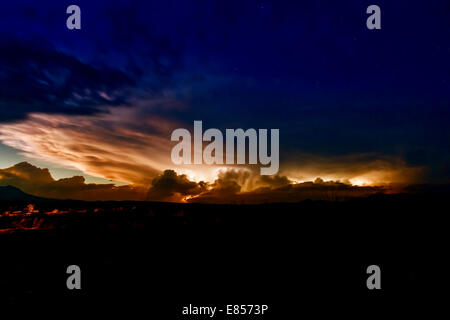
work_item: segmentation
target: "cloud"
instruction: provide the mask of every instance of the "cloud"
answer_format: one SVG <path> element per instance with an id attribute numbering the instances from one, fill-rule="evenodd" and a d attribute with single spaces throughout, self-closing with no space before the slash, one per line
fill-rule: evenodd
<path id="1" fill-rule="evenodd" d="M 112 184 L 86 184 L 83 176 L 77 176 L 56 180 L 52 177 L 48 169 L 42 169 L 25 162 L 23 162 L 6 169 L 0 169 L 0 185 L 3 186 L 11 185 L 16 187 L 27 193 L 34 195 L 48 198 L 63 199 L 90 200 L 145 200 L 146 189 L 138 186 L 116 186 Z"/>
<path id="2" fill-rule="evenodd" d="M 323 182 L 320 178 L 313 182 L 310 181 L 297 184 L 290 184 L 280 187 L 261 187 L 251 191 L 245 192 L 237 192 L 236 188 L 234 193 L 227 194 L 220 188 L 214 188 L 195 197 L 188 199 L 189 202 L 202 203 L 224 203 L 251 204 L 262 203 L 285 202 L 299 202 L 307 199 L 314 200 L 320 200 L 335 201 L 344 200 L 356 197 L 361 197 L 368 196 L 372 194 L 388 192 L 390 189 L 383 187 L 364 187 L 354 186 L 344 183 L 332 181 Z"/>
<path id="3" fill-rule="evenodd" d="M 93 66 L 52 48 L 32 43 L 25 42 L 6 37 L 0 40 L 0 97 L 1 95 L 0 106 L 2 110 L 2 121 L 11 121 L 25 118 L 28 113 L 37 112 L 68 114 L 91 114 L 101 111 L 101 107 L 105 105 L 111 106 L 128 104 L 131 97 L 131 89 L 136 86 L 135 81 L 123 72 L 106 66 L 100 67 Z"/>
<path id="4" fill-rule="evenodd" d="M 373 186 L 400 184 L 409 184 L 419 181 L 426 172 L 424 167 L 409 165 L 400 158 L 372 153 L 328 157 L 306 154 L 287 154 L 282 157 L 279 176 L 259 176 L 256 166 L 219 166 L 197 165 L 175 166 L 170 159 L 171 148 L 175 144 L 170 141 L 170 133 L 175 129 L 185 125 L 169 118 L 160 116 L 154 110 L 162 106 L 177 107 L 177 101 L 170 98 L 162 98 L 139 103 L 136 107 L 112 107 L 99 114 L 91 115 L 51 115 L 38 113 L 30 114 L 26 120 L 0 125 L 0 141 L 9 146 L 19 150 L 25 156 L 61 166 L 78 169 L 84 173 L 116 181 L 121 181 L 144 187 L 151 185 L 153 179 L 167 169 L 173 169 L 179 174 L 185 174 L 191 180 L 208 182 L 210 188 L 229 194 L 247 192 L 260 188 L 280 188 L 289 184 L 313 181 L 318 177 L 326 181 L 338 181 L 348 185 Z M 164 198 L 162 193 L 153 196 Z"/>
<path id="5" fill-rule="evenodd" d="M 0 186 L 12 185 L 30 194 L 43 197 L 61 199 L 96 200 L 141 200 L 175 202 L 212 203 L 251 203 L 288 202 L 296 202 L 308 199 L 333 201 L 366 196 L 377 193 L 392 192 L 396 191 L 388 187 L 356 186 L 336 181 L 325 181 L 319 178 L 301 183 L 295 183 L 282 176 L 277 176 L 268 178 L 253 176 L 251 171 L 246 169 L 240 170 L 232 169 L 220 171 L 216 180 L 211 183 L 202 181 L 198 182 L 190 180 L 185 174 L 178 174 L 173 170 L 166 170 L 152 180 L 150 188 L 138 185 L 116 186 L 112 184 L 86 184 L 83 176 L 77 176 L 56 180 L 52 177 L 48 169 L 41 169 L 26 162 L 22 162 L 6 169 L 0 169 Z M 249 180 L 254 180 L 255 189 L 247 191 L 241 186 L 247 184 Z"/>
<path id="6" fill-rule="evenodd" d="M 111 180 L 128 182 L 134 184 L 148 186 L 153 178 L 165 169 L 172 166 L 170 155 L 171 147 L 169 134 L 178 124 L 160 117 L 150 114 L 151 105 L 147 105 L 147 110 L 140 108 L 111 108 L 107 112 L 91 116 L 80 116 L 33 114 L 29 115 L 28 119 L 18 122 L 0 125 L 0 141 L 7 145 L 22 151 L 22 155 L 32 159 L 38 159 L 61 166 L 78 169 L 90 175 L 103 177 Z"/>
<path id="7" fill-rule="evenodd" d="M 217 178 L 211 185 L 211 192 L 229 195 L 236 194 L 240 192 L 246 192 L 263 187 L 274 188 L 286 185 L 292 182 L 287 177 L 278 175 L 270 176 L 260 176 L 258 169 L 252 168 L 240 169 L 230 168 L 218 171 Z"/>
<path id="8" fill-rule="evenodd" d="M 267 177 L 258 177 L 247 169 L 242 170 L 230 169 L 220 171 L 216 180 L 212 183 L 190 181 L 186 175 L 178 175 L 174 170 L 166 170 L 160 177 L 155 178 L 149 190 L 147 199 L 161 201 L 180 201 L 196 203 L 258 203 L 281 202 L 296 202 L 308 199 L 334 201 L 366 196 L 377 193 L 392 192 L 389 187 L 369 187 L 353 186 L 348 183 L 333 181 L 325 181 L 319 178 L 312 182 L 295 183 L 283 176 Z M 256 189 L 246 191 L 242 186 L 248 184 L 251 179 Z"/>
<path id="9" fill-rule="evenodd" d="M 400 157 L 386 155 L 375 153 L 353 153 L 344 155 L 328 157 L 303 153 L 292 154 L 288 159 L 285 159 L 283 168 L 280 172 L 296 182 L 311 181 L 318 177 L 327 180 L 331 180 L 344 182 L 355 185 L 362 185 L 373 186 L 377 185 L 410 184 L 415 183 L 421 180 L 427 173 L 427 168 L 423 166 L 414 166 L 407 163 Z"/>
<path id="10" fill-rule="evenodd" d="M 164 201 L 179 202 L 186 196 L 194 196 L 199 194 L 205 190 L 206 184 L 204 181 L 198 182 L 194 182 L 189 180 L 185 174 L 178 175 L 174 170 L 165 170 L 162 175 L 161 175 L 152 180 L 152 186 L 149 190 L 147 196 L 147 200 Z"/>
<path id="11" fill-rule="evenodd" d="M 404 49 L 417 47 L 417 34 L 401 42 L 396 41 L 403 28 L 383 39 L 388 46 L 397 45 L 398 49 L 381 55 L 366 41 L 355 41 L 341 33 L 333 33 L 331 28 L 313 28 L 328 40 L 316 46 L 317 32 L 308 32 L 315 22 L 316 11 L 333 25 L 339 15 L 306 4 L 288 5 L 266 4 L 257 8 L 250 3 L 237 6 L 230 2 L 178 3 L 177 10 L 168 2 L 125 1 L 120 3 L 87 2 L 83 4 L 83 12 L 96 13 L 83 15 L 83 29 L 74 33 L 64 29 L 64 3 L 19 1 L 20 3 L 4 1 L 5 10 L 1 10 L 0 30 L 17 39 L 0 36 L 0 96 L 1 122 L 23 120 L 30 114 L 94 115 L 95 119 L 86 122 L 98 124 L 100 138 L 96 138 L 91 128 L 92 140 L 76 138 L 73 143 L 80 143 L 80 162 L 76 163 L 78 155 L 63 153 L 77 148 L 62 144 L 59 137 L 50 137 L 48 145 L 40 147 L 41 153 L 29 149 L 38 143 L 10 130 L 5 138 L 28 155 L 50 159 L 57 164 L 72 165 L 95 174 L 140 183 L 148 183 L 151 179 L 141 179 L 138 175 L 154 177 L 171 164 L 154 158 L 165 153 L 165 149 L 145 157 L 138 150 L 121 154 L 115 144 L 120 144 L 120 139 L 104 135 L 106 122 L 97 118 L 97 113 L 115 107 L 134 105 L 136 96 L 148 91 L 162 96 L 166 93 L 177 95 L 193 108 L 189 113 L 176 113 L 174 117 L 188 121 L 202 118 L 210 127 L 225 128 L 249 127 L 260 128 L 279 128 L 281 133 L 280 150 L 285 153 L 282 160 L 282 175 L 301 182 L 320 176 L 326 179 L 375 184 L 395 181 L 404 182 L 417 179 L 421 169 L 407 167 L 412 163 L 431 167 L 432 179 L 449 179 L 448 129 L 448 74 L 446 49 L 449 37 L 437 37 L 429 64 L 413 63 L 417 67 L 411 71 L 409 62 L 422 61 L 421 51 Z M 379 68 L 368 75 L 365 69 L 367 57 L 380 59 Z M 296 43 L 311 44 L 306 51 L 303 45 L 294 45 L 289 39 L 293 26 L 302 31 Z M 317 158 L 307 159 L 290 154 L 293 149 L 321 155 Z M 371 151 L 379 153 L 362 159 L 344 154 Z M 50 128 L 57 133 L 69 134 L 68 129 Z M 350 21 L 339 25 L 347 30 L 353 29 Z M 32 133 L 43 138 L 49 136 L 36 130 Z M 435 6 L 429 11 L 442 16 Z M 241 184 L 241 191 L 253 189 Z M 393 154 L 391 159 L 384 158 L 382 154 Z M 34 125 L 38 121 L 34 118 L 27 124 Z M 407 60 L 403 56 L 405 50 L 409 52 Z M 145 144 L 135 148 L 148 149 Z M 32 37 L 42 37 L 32 43 Z M 78 132 L 88 127 L 78 126 Z M 27 44 L 17 38 L 30 40 Z M 407 159 L 406 164 L 396 157 Z M 137 134 L 134 127 L 126 127 Z M 52 143 L 57 147 L 49 151 Z"/>
<path id="12" fill-rule="evenodd" d="M 278 175 L 270 176 L 265 175 L 260 177 L 260 184 L 265 185 L 267 185 L 271 187 L 276 187 L 274 188 L 285 186 L 292 183 L 286 176 L 282 176 Z"/>

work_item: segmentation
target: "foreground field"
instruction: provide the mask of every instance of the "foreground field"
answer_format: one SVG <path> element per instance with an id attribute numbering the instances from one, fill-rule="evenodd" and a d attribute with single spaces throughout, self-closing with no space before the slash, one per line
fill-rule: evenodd
<path id="1" fill-rule="evenodd" d="M 446 202 L 443 196 L 380 195 L 343 202 L 305 201 L 293 204 L 230 205 L 181 204 L 146 202 L 115 202 L 37 201 L 33 203 L 4 201 L 0 205 L 3 213 L 0 219 L 2 258 L 0 269 L 1 300 L 11 306 L 36 305 L 41 307 L 87 305 L 96 308 L 132 308 L 156 314 L 164 314 L 171 319 L 178 318 L 182 306 L 191 303 L 243 303 L 268 304 L 277 316 L 295 313 L 297 302 L 301 300 L 305 308 L 317 308 L 317 301 L 332 301 L 332 306 L 341 307 L 343 302 L 350 301 L 369 307 L 375 302 L 380 308 L 399 303 L 399 298 L 418 299 L 425 292 L 436 294 L 443 283 L 447 265 L 441 250 L 448 239 L 445 212 L 441 209 Z M 369 292 L 366 287 L 366 267 L 372 264 L 379 265 L 383 273 L 381 293 Z M 79 265 L 82 271 L 82 290 L 75 292 L 66 289 L 66 267 L 73 264 Z M 331 310 L 319 308 L 317 312 L 326 314 Z"/>

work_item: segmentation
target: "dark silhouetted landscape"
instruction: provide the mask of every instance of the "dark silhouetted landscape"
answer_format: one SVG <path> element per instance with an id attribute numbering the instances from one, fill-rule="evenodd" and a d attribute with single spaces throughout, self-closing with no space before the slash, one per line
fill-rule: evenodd
<path id="1" fill-rule="evenodd" d="M 0 283 L 4 301 L 11 305 L 27 303 L 47 308 L 56 303 L 69 307 L 75 303 L 100 308 L 114 304 L 116 308 L 145 308 L 147 301 L 152 301 L 152 308 L 146 311 L 150 314 L 165 312 L 168 318 L 175 318 L 179 303 L 187 301 L 219 302 L 249 298 L 266 300 L 282 309 L 279 314 L 294 312 L 298 292 L 313 310 L 318 298 L 339 296 L 339 301 L 349 299 L 363 305 L 372 303 L 389 304 L 399 296 L 414 300 L 424 292 L 436 293 L 435 289 L 443 285 L 442 275 L 448 265 L 441 251 L 448 239 L 446 209 L 448 194 L 443 186 L 429 194 L 423 186 L 420 193 L 412 194 L 377 195 L 344 201 L 304 201 L 297 203 L 277 203 L 254 205 L 199 204 L 123 201 L 91 202 L 47 199 L 30 196 L 13 187 L 0 187 L 2 257 L 9 262 L 0 264 Z M 383 269 L 383 294 L 369 294 L 365 288 L 365 266 L 377 262 Z M 83 289 L 79 293 L 65 289 L 65 268 L 71 264 L 79 264 L 83 271 Z"/>

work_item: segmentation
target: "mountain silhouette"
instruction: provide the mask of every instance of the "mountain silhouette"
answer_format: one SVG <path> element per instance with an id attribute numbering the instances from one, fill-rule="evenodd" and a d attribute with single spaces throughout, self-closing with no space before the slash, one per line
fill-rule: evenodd
<path id="1" fill-rule="evenodd" d="M 24 192 L 18 188 L 9 185 L 7 186 L 0 186 L 0 201 L 37 201 L 48 200 L 45 198 L 43 198 L 31 195 Z"/>

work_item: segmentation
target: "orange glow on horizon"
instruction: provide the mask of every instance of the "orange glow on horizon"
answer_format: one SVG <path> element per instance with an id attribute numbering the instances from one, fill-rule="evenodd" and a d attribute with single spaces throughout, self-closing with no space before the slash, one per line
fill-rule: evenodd
<path id="1" fill-rule="evenodd" d="M 129 188 L 120 190 L 121 194 L 126 190 L 136 199 L 144 198 L 154 179 L 168 169 L 173 170 L 179 175 L 185 175 L 188 180 L 194 182 L 204 181 L 207 185 L 200 187 L 208 190 L 227 179 L 229 184 L 224 187 L 232 188 L 233 192 L 243 193 L 262 188 L 274 189 L 285 185 L 290 182 L 296 184 L 307 182 L 315 182 L 318 177 L 324 182 L 339 182 L 344 184 L 363 187 L 388 186 L 395 184 L 409 184 L 419 180 L 423 168 L 409 166 L 402 159 L 373 154 L 351 154 L 343 156 L 325 157 L 310 155 L 292 155 L 287 159 L 288 163 L 281 163 L 279 174 L 275 176 L 261 176 L 257 166 L 245 165 L 174 165 L 171 160 L 171 145 L 167 135 L 179 123 L 155 117 L 142 120 L 138 108 L 112 108 L 109 113 L 87 116 L 31 114 L 25 120 L 0 125 L 0 141 L 4 144 L 19 150 L 21 155 L 29 159 L 38 159 L 61 167 L 78 169 L 85 174 L 114 181 L 121 181 L 129 184 Z M 187 202 L 196 196 L 178 196 L 177 201 Z M 29 179 L 23 172 L 15 172 L 17 178 Z M 105 190 L 92 197 L 105 197 Z M 113 189 L 108 197 L 116 199 Z M 81 197 L 87 197 L 84 193 Z"/>

